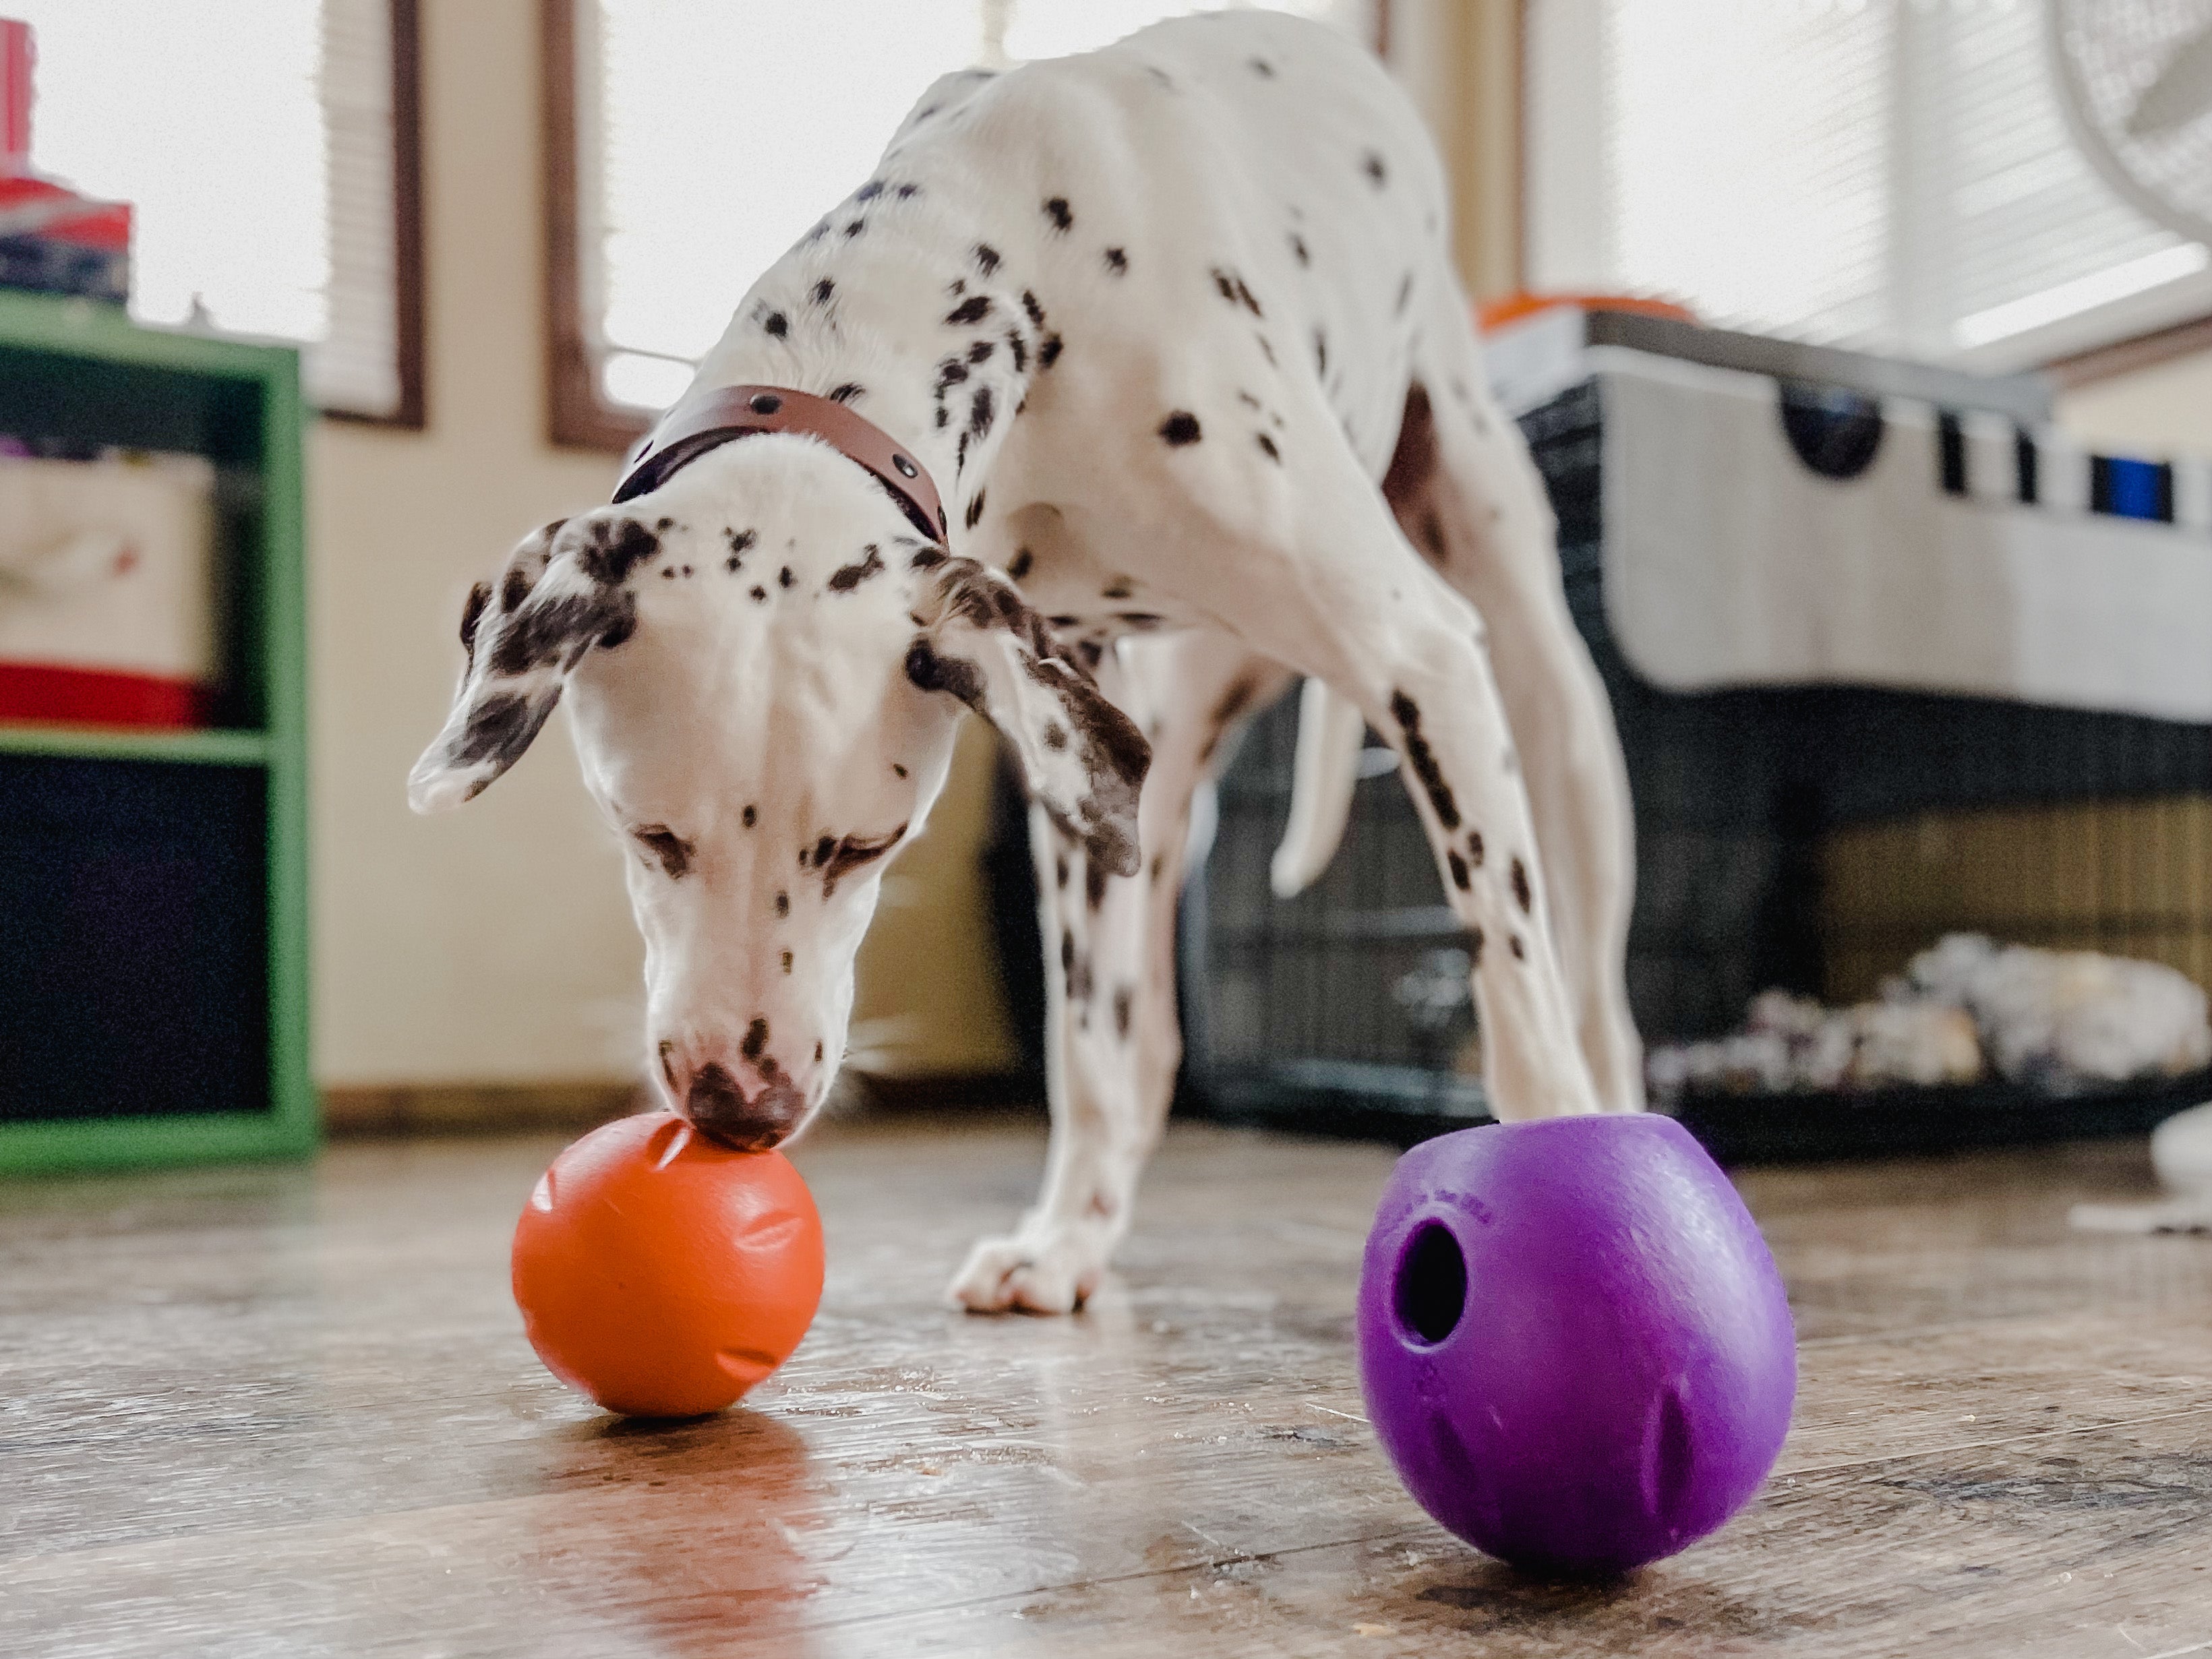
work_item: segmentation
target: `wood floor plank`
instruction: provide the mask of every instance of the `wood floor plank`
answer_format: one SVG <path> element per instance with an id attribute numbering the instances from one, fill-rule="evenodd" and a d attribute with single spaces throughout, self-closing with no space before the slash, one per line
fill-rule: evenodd
<path id="1" fill-rule="evenodd" d="M 1806 1334 L 1797 1423 L 1769 1492 L 1719 1538 L 1617 1586 L 1546 1587 L 1488 1563 L 1430 1526 L 1398 1487 L 1365 1425 L 1347 1343 L 1353 1276 L 1388 1151 L 1182 1127 L 1170 1135 L 1118 1278 L 1079 1320 L 973 1320 L 935 1300 L 969 1236 L 1018 1210 L 1042 1155 L 1032 1124 L 970 1120 L 836 1127 L 799 1156 L 825 1216 L 833 1267 L 822 1314 L 799 1356 L 741 1411 L 674 1428 L 618 1424 L 558 1388 L 534 1364 L 505 1291 L 507 1233 L 552 1139 L 337 1148 L 319 1166 L 0 1185 L 0 1652 L 63 1656 L 313 1655 L 1431 1654 L 2148 1655 L 2212 1636 L 2212 1241 L 2076 1238 L 2063 1224 L 2068 1203 L 2141 1190 L 2141 1147 L 1826 1171 L 1757 1170 L 1742 1181 L 1790 1279 Z"/>

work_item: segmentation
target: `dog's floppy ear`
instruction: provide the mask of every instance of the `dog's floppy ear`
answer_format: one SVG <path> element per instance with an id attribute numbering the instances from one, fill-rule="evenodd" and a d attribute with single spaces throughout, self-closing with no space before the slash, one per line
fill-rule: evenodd
<path id="1" fill-rule="evenodd" d="M 1012 744 L 1031 793 L 1063 831 L 1085 843 L 1091 857 L 1112 873 L 1132 876 L 1140 866 L 1136 819 L 1139 792 L 1150 762 L 1150 747 L 1134 725 L 1102 694 L 1088 672 L 1062 648 L 1041 617 L 1025 605 L 1012 584 L 973 559 L 955 558 L 939 567 L 921 616 L 925 626 L 909 647 L 905 666 L 909 680 L 924 690 L 950 693 L 988 719 Z"/>
<path id="2" fill-rule="evenodd" d="M 446 726 L 414 767 L 409 780 L 409 803 L 418 813 L 447 810 L 471 799 L 507 770 L 528 747 L 556 705 L 567 675 L 592 648 L 613 648 L 629 639 L 635 626 L 635 599 L 627 583 L 632 571 L 659 552 L 658 538 L 647 526 L 626 517 L 593 515 L 591 519 L 550 523 L 526 538 L 511 556 L 497 585 L 477 584 L 464 609 L 459 633 L 468 659 Z"/>

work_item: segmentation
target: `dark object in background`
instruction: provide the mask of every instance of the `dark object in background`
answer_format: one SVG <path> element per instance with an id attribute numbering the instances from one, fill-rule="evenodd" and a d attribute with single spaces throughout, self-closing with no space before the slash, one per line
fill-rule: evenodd
<path id="1" fill-rule="evenodd" d="M 981 854 L 999 980 L 1018 1054 L 1018 1070 L 1009 1085 L 1023 1098 L 1042 1100 L 1046 1085 L 1044 1024 L 1047 999 L 1036 882 L 1030 844 L 1026 793 L 1016 765 L 1002 744 L 994 770 L 988 830 Z"/>
<path id="2" fill-rule="evenodd" d="M 1838 920 L 1823 903 L 1823 861 L 1838 833 L 1939 811 L 2170 797 L 2212 791 L 2212 729 L 2142 717 L 1850 687 L 1663 693 L 1631 669 L 1613 641 L 1601 601 L 1601 397 L 1589 381 L 1522 417 L 1559 521 L 1568 603 L 1609 693 L 1629 769 L 1639 863 L 1627 969 L 1632 1011 L 1648 1044 L 1731 1030 L 1756 993 L 1774 986 L 1819 997 L 1844 967 L 1908 957 L 1946 928 L 1905 938 L 1881 916 Z M 1487 1117 L 1479 1079 L 1436 1065 L 1428 1040 L 1393 992 L 1428 952 L 1461 944 L 1459 921 L 1443 900 L 1430 848 L 1394 769 L 1363 766 L 1344 846 L 1322 880 L 1288 903 L 1272 898 L 1267 866 L 1287 810 L 1298 701 L 1292 696 L 1259 717 L 1221 781 L 1221 823 L 1212 859 L 1185 894 L 1183 1110 L 1287 1127 L 1413 1141 Z M 1677 1114 L 1723 1159 L 1874 1155 L 2142 1130 L 2212 1091 L 2212 1073 L 2053 1099 L 2011 1084 L 1818 1096 L 1689 1097 Z M 2027 944 L 2086 939 L 2120 955 L 2173 927 L 2174 896 L 2212 847 L 2165 846 L 2154 884 L 2099 882 L 2097 839 L 2081 836 L 2050 872 L 2051 908 L 2000 926 L 1964 921 Z M 1800 392 L 1797 419 L 1816 453 L 1843 465 L 1871 439 L 1850 397 L 1809 400 Z M 2061 914 L 2093 893 L 2094 914 Z"/>
<path id="3" fill-rule="evenodd" d="M 256 766 L 156 766 L 70 757 L 0 754 L 0 1123 L 270 1112 L 264 772 Z"/>

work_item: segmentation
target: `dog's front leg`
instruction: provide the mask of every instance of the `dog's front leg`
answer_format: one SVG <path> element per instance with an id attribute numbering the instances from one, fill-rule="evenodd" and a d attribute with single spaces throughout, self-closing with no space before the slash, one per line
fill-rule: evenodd
<path id="1" fill-rule="evenodd" d="M 1048 986 L 1047 1048 L 1053 1135 L 1040 1199 L 1012 1234 L 979 1242 L 951 1288 L 954 1299 L 974 1310 L 1070 1311 L 1094 1290 L 1128 1225 L 1139 1178 L 1168 1113 L 1182 1051 L 1175 980 L 1175 929 L 1194 787 L 1218 763 L 1228 732 L 1273 698 L 1288 672 L 1220 635 L 1194 630 L 1176 636 L 1129 640 L 1101 666 L 1101 681 L 1146 728 L 1154 754 L 1139 805 L 1140 872 L 1128 878 L 1103 875 L 1034 809 L 1031 823 Z"/>

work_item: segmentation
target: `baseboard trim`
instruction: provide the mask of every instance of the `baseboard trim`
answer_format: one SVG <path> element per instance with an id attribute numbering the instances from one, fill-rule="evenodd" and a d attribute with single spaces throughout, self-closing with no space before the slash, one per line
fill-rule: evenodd
<path id="1" fill-rule="evenodd" d="M 331 1087 L 322 1090 L 324 1129 L 332 1139 L 480 1135 L 532 1132 L 579 1133 L 651 1106 L 652 1096 L 641 1082 L 549 1082 L 532 1084 L 436 1084 Z M 881 1078 L 848 1071 L 838 1082 L 831 1108 L 841 1114 L 897 1114 L 1042 1105 L 1042 1091 L 1035 1080 L 1016 1073 L 955 1073 Z"/>
<path id="2" fill-rule="evenodd" d="M 442 1084 L 336 1087 L 322 1090 L 325 1132 L 331 1139 L 368 1139 L 420 1136 L 492 1134 L 519 1132 L 579 1132 L 640 1109 L 647 1103 L 646 1091 L 636 1082 L 548 1082 L 533 1084 Z"/>

